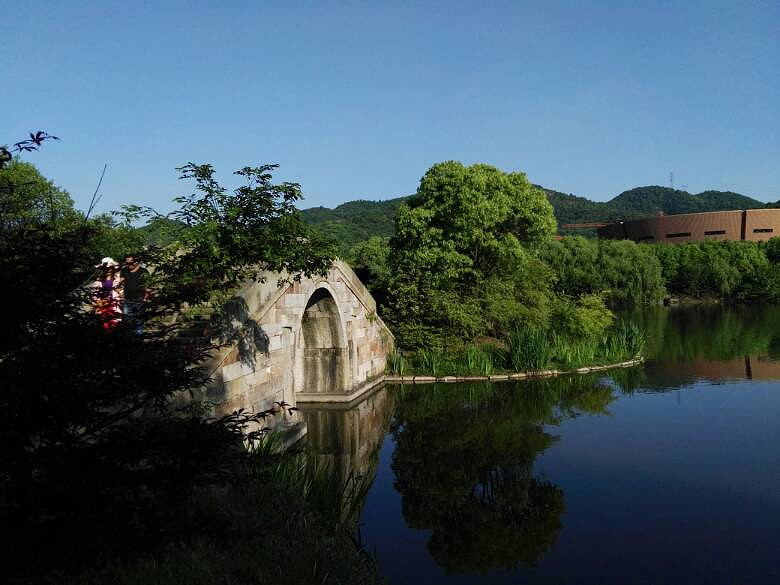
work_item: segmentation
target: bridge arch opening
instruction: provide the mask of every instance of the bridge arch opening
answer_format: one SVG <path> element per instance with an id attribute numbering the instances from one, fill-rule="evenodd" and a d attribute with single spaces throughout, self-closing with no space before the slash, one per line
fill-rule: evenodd
<path id="1" fill-rule="evenodd" d="M 295 390 L 300 393 L 341 393 L 349 388 L 349 379 L 350 365 L 348 344 L 340 312 L 333 296 L 327 288 L 317 288 L 309 298 L 302 316 L 298 348 L 297 371 Z"/>

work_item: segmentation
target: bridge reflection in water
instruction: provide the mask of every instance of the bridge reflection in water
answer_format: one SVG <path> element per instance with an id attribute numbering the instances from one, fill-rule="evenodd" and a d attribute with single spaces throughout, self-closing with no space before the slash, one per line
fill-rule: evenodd
<path id="1" fill-rule="evenodd" d="M 327 465 L 343 484 L 354 478 L 362 478 L 369 483 L 373 480 L 376 470 L 379 452 L 383 441 L 388 432 L 395 405 L 395 393 L 384 386 L 354 402 L 346 404 L 301 404 L 299 408 L 307 428 L 305 443 L 305 450 L 323 465 Z"/>

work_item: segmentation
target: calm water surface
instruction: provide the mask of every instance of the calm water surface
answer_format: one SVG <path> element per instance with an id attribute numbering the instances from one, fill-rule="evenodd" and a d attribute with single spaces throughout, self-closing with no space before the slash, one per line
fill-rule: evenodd
<path id="1" fill-rule="evenodd" d="M 780 307 L 700 308 L 661 309 L 629 315 L 648 331 L 648 362 L 644 367 L 615 371 L 603 376 L 580 376 L 516 383 L 385 387 L 351 408 L 305 411 L 309 429 L 308 448 L 320 458 L 329 459 L 343 477 L 358 473 L 374 479 L 361 511 L 361 536 L 366 547 L 376 555 L 383 575 L 390 583 L 743 584 L 780 584 L 780 360 Z"/>

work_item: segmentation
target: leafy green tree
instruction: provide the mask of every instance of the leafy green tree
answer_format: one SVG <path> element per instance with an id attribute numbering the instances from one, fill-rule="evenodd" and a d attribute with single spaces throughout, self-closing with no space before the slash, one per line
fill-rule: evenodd
<path id="1" fill-rule="evenodd" d="M 373 236 L 367 240 L 359 242 L 350 249 L 345 257 L 357 275 L 370 291 L 379 305 L 387 305 L 387 291 L 391 278 L 388 258 L 390 253 L 389 242 L 389 237 Z"/>
<path id="2" fill-rule="evenodd" d="M 42 176 L 35 166 L 29 163 L 15 159 L 0 167 L 0 214 L 3 222 L 2 229 L 10 229 L 19 228 L 27 224 L 47 224 L 57 229 L 63 229 L 81 219 L 82 215 L 75 210 L 72 199 L 67 192 Z"/>
<path id="3" fill-rule="evenodd" d="M 555 307 L 552 319 L 552 329 L 556 332 L 575 339 L 593 339 L 603 334 L 612 323 L 615 315 L 606 307 L 602 294 L 584 294 L 577 299 L 566 297 L 559 297 Z"/>
<path id="4" fill-rule="evenodd" d="M 662 271 L 670 294 L 694 297 L 712 297 L 740 301 L 763 299 L 772 300 L 778 298 L 775 271 L 768 256 L 769 247 L 755 242 L 743 241 L 707 241 L 703 242 L 687 243 L 675 246 L 663 245 L 648 246 L 647 249 L 653 251 L 661 263 Z"/>
<path id="5" fill-rule="evenodd" d="M 124 254 L 139 250 L 151 240 L 150 228 L 140 229 L 119 222 L 109 213 L 89 218 L 82 212 L 76 209 L 69 193 L 44 177 L 33 164 L 12 158 L 0 167 L 0 216 L 3 222 L 2 229 L 9 230 L 45 226 L 49 229 L 57 231 L 76 230 L 79 226 L 83 228 L 82 233 L 89 236 L 89 246 L 96 261 L 105 256 L 121 258 Z"/>
<path id="6" fill-rule="evenodd" d="M 652 252 L 647 246 L 628 241 L 598 240 L 599 260 L 595 268 L 599 271 L 602 282 L 602 290 L 606 292 L 609 302 L 614 306 L 636 304 L 651 304 L 660 302 L 666 293 L 659 263 Z"/>
<path id="7" fill-rule="evenodd" d="M 766 244 L 766 253 L 767 257 L 772 264 L 780 263 L 780 237 L 772 237 Z"/>
<path id="8" fill-rule="evenodd" d="M 546 321 L 548 313 L 547 295 L 549 271 L 525 250 L 550 238 L 556 227 L 551 205 L 542 190 L 533 187 L 522 173 L 504 173 L 489 165 L 479 164 L 468 167 L 456 162 L 450 161 L 434 165 L 422 179 L 416 195 L 401 205 L 396 221 L 396 233 L 390 242 L 390 267 L 392 278 L 389 288 L 390 302 L 386 314 L 394 325 L 402 344 L 411 345 L 431 344 L 448 336 L 463 338 L 500 330 L 515 320 Z"/>
<path id="9" fill-rule="evenodd" d="M 148 244 L 148 239 L 145 231 L 119 221 L 111 214 L 101 214 L 87 220 L 90 230 L 90 236 L 87 245 L 96 263 L 102 257 L 109 256 L 119 261 L 123 259 L 126 254 L 136 254 Z"/>
<path id="10" fill-rule="evenodd" d="M 180 206 L 166 218 L 184 226 L 172 244 L 145 249 L 139 256 L 155 267 L 152 284 L 156 291 L 156 301 L 161 310 L 174 311 L 180 309 L 182 296 L 188 298 L 188 304 L 218 301 L 248 279 L 260 280 L 265 271 L 285 272 L 293 279 L 326 272 L 336 255 L 336 249 L 330 241 L 311 230 L 302 220 L 295 205 L 302 197 L 300 185 L 292 182 L 272 183 L 272 172 L 278 165 L 246 167 L 234 172 L 244 183 L 230 192 L 216 181 L 213 166 L 190 163 L 179 169 L 182 179 L 192 179 L 195 185 L 194 193 L 175 199 Z M 131 224 L 141 218 L 159 221 L 160 215 L 151 208 L 128 206 L 123 210 L 126 223 Z"/>
<path id="11" fill-rule="evenodd" d="M 557 280 L 556 291 L 561 294 L 576 298 L 582 295 L 603 294 L 606 302 L 611 306 L 658 303 L 666 294 L 661 264 L 658 257 L 650 247 L 629 241 L 591 240 L 577 236 L 549 242 L 539 248 L 538 255 L 554 272 Z"/>

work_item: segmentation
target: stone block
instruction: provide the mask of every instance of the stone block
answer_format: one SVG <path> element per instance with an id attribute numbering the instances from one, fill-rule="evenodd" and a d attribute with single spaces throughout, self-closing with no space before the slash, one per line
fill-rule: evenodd
<path id="1" fill-rule="evenodd" d="M 246 407 L 245 405 L 243 396 L 240 396 L 233 399 L 228 400 L 222 405 L 220 409 L 222 412 L 229 413 L 239 410 Z"/>
<path id="2" fill-rule="evenodd" d="M 270 322 L 262 324 L 261 329 L 269 338 L 283 331 L 284 328 L 282 324 L 277 322 Z"/>
<path id="3" fill-rule="evenodd" d="M 282 348 L 282 338 L 280 334 L 279 335 L 275 335 L 269 338 L 269 351 L 273 351 L 278 350 Z"/>
<path id="4" fill-rule="evenodd" d="M 247 387 L 246 382 L 243 378 L 240 378 L 226 382 L 224 385 L 225 390 L 224 395 L 227 400 L 234 400 L 245 395 Z"/>
<path id="5" fill-rule="evenodd" d="M 304 308 L 306 304 L 307 300 L 307 296 L 303 294 L 295 293 L 288 293 L 283 296 L 285 308 L 295 307 L 296 308 Z"/>
<path id="6" fill-rule="evenodd" d="M 238 361 L 222 367 L 222 374 L 224 382 L 228 382 L 251 373 L 255 371 L 253 364 L 247 364 L 241 361 Z"/>

